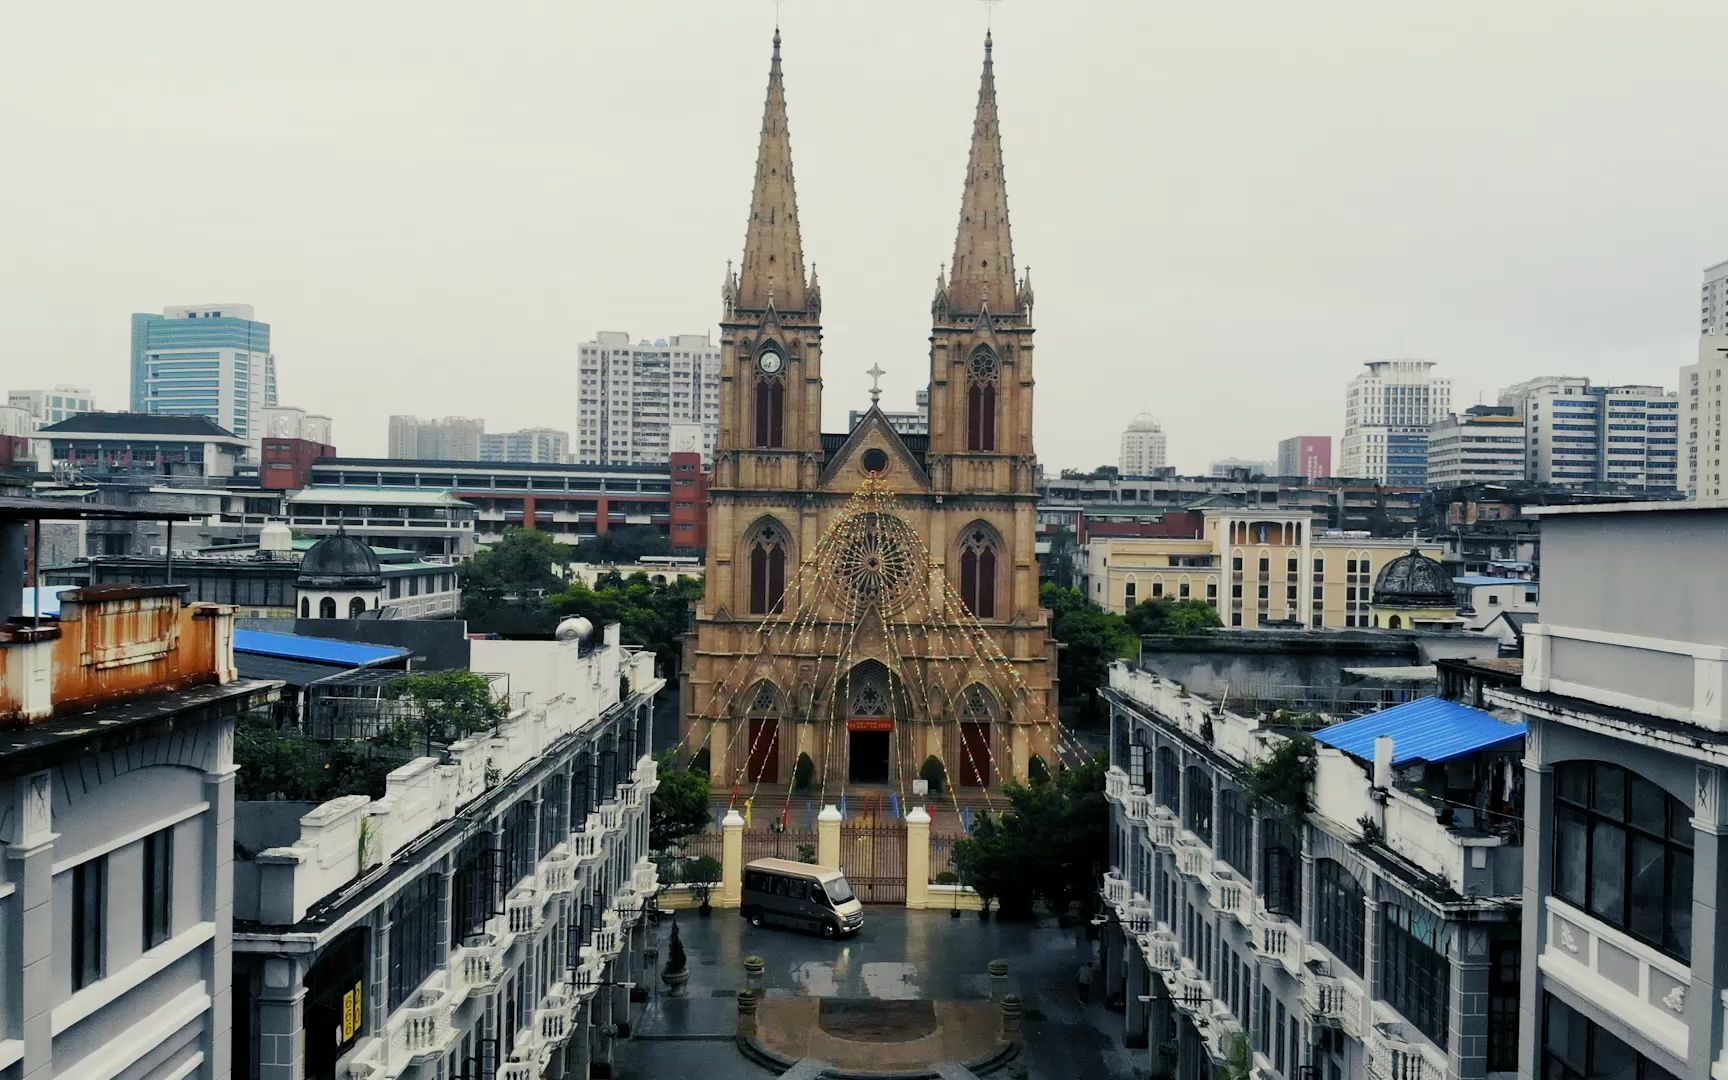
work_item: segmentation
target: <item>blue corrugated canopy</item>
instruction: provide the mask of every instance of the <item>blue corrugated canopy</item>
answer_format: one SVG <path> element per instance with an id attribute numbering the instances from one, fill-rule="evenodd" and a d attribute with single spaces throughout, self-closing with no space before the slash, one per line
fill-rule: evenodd
<path id="1" fill-rule="evenodd" d="M 1432 695 L 1325 728 L 1313 733 L 1316 741 L 1369 761 L 1374 759 L 1374 743 L 1380 735 L 1390 736 L 1394 739 L 1393 767 L 1415 762 L 1439 762 L 1514 742 L 1526 736 L 1526 724 L 1503 721 L 1485 711 Z"/>
<path id="2" fill-rule="evenodd" d="M 236 652 L 356 667 L 362 667 L 408 656 L 410 651 L 402 648 L 299 635 L 247 629 L 235 629 L 234 646 Z"/>

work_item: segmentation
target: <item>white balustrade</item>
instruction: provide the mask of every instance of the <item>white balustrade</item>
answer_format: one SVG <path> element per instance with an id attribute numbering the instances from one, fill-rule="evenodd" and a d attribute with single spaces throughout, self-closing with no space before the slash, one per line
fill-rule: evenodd
<path id="1" fill-rule="evenodd" d="M 1174 848 L 1179 872 L 1202 883 L 1210 883 L 1215 862 L 1210 848 L 1194 834 L 1185 830 L 1174 839 Z"/>
<path id="2" fill-rule="evenodd" d="M 1151 933 L 1140 935 L 1138 939 L 1143 954 L 1148 964 L 1153 970 L 1161 972 L 1173 972 L 1180 967 L 1182 957 L 1178 940 L 1174 933 L 1166 929 L 1160 929 Z"/>
<path id="3" fill-rule="evenodd" d="M 658 788 L 658 764 L 655 758 L 649 755 L 645 755 L 638 760 L 635 774 L 638 783 L 644 792 L 651 795 Z"/>
<path id="4" fill-rule="evenodd" d="M 1244 1034 L 1244 1027 L 1235 1017 L 1221 1013 L 1214 1016 L 1203 1032 L 1205 1050 L 1214 1065 L 1225 1066 L 1230 1064 L 1231 1051 L 1236 1040 Z"/>
<path id="5" fill-rule="evenodd" d="M 1362 991 L 1354 981 L 1346 978 L 1318 975 L 1308 972 L 1303 975 L 1303 1005 L 1315 1023 L 1340 1028 L 1353 1037 L 1360 1038 L 1362 1007 Z"/>
<path id="6" fill-rule="evenodd" d="M 1129 779 L 1125 771 L 1118 767 L 1112 766 L 1107 769 L 1105 776 L 1106 784 L 1105 792 L 1107 799 L 1121 805 L 1127 799 L 1129 788 Z"/>
<path id="7" fill-rule="evenodd" d="M 540 1043 L 545 1046 L 556 1046 L 562 1044 L 572 1030 L 573 1008 L 570 1003 L 559 1000 L 554 1000 L 536 1013 L 536 1026 Z"/>
<path id="8" fill-rule="evenodd" d="M 1154 844 L 1168 850 L 1174 849 L 1176 836 L 1179 829 L 1179 823 L 1169 809 L 1160 805 L 1155 805 L 1148 821 L 1149 834 Z"/>
<path id="9" fill-rule="evenodd" d="M 574 860 L 564 845 L 559 845 L 541 865 L 539 871 L 539 889 L 548 896 L 570 893 L 574 887 Z"/>
<path id="10" fill-rule="evenodd" d="M 643 858 L 636 865 L 633 872 L 631 887 L 639 897 L 653 896 L 659 890 L 659 869 L 650 859 Z"/>
<path id="11" fill-rule="evenodd" d="M 597 947 L 583 945 L 579 950 L 579 963 L 575 972 L 574 989 L 579 999 L 585 999 L 593 995 L 602 981 L 606 958 Z"/>
<path id="12" fill-rule="evenodd" d="M 1261 959 L 1279 963 L 1293 976 L 1301 976 L 1302 952 L 1303 943 L 1300 931 L 1291 921 L 1278 916 L 1262 915 L 1255 925 L 1254 941 Z"/>
<path id="13" fill-rule="evenodd" d="M 1151 797 L 1138 789 L 1132 789 L 1124 802 L 1125 815 L 1129 821 L 1144 825 L 1150 820 L 1153 804 Z"/>
<path id="14" fill-rule="evenodd" d="M 1204 1024 L 1211 1017 L 1213 997 L 1209 983 L 1198 969 L 1184 963 L 1173 975 L 1169 988 L 1173 1003 L 1180 1009 L 1194 1017 L 1197 1024 Z"/>
<path id="15" fill-rule="evenodd" d="M 589 814 L 582 832 L 572 836 L 570 843 L 572 851 L 578 863 L 598 861 L 604 855 L 604 848 L 601 839 L 601 820 L 598 814 Z"/>
<path id="16" fill-rule="evenodd" d="M 490 944 L 473 947 L 459 947 L 451 952 L 450 968 L 455 990 L 471 992 L 496 989 L 504 968 L 504 950 L 496 945 Z"/>
<path id="17" fill-rule="evenodd" d="M 1127 902 L 1129 897 L 1128 883 L 1119 871 L 1111 870 L 1104 875 L 1103 884 L 1104 899 L 1114 909 L 1120 910 Z"/>
<path id="18" fill-rule="evenodd" d="M 1366 1042 L 1369 1072 L 1376 1080 L 1446 1080 L 1447 1061 L 1446 1056 L 1424 1042 L 1408 1039 L 1396 1031 L 1387 1030 L 1388 1025 L 1377 1025 L 1369 1031 Z"/>
<path id="19" fill-rule="evenodd" d="M 526 934 L 535 932 L 542 924 L 543 898 L 533 887 L 514 889 L 506 898 L 505 914 L 508 931 L 512 934 Z"/>
<path id="20" fill-rule="evenodd" d="M 393 1066 L 407 1064 L 409 1059 L 415 1056 L 440 1053 L 447 1048 L 457 1033 L 451 1022 L 454 1005 L 442 989 L 423 990 L 417 998 L 417 1004 L 405 1005 L 391 1016 L 387 1025 L 387 1035 L 390 1046 L 390 1060 Z"/>
<path id="21" fill-rule="evenodd" d="M 1253 893 L 1250 884 L 1222 865 L 1214 865 L 1208 886 L 1210 904 L 1215 910 L 1228 914 L 1236 919 L 1245 927 L 1251 928 L 1253 924 Z"/>

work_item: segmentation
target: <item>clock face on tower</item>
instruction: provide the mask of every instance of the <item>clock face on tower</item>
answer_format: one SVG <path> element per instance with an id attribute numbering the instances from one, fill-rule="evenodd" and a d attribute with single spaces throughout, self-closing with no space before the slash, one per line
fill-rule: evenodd
<path id="1" fill-rule="evenodd" d="M 782 355 L 776 350 L 771 348 L 763 350 L 759 355 L 757 361 L 760 372 L 769 375 L 776 375 L 781 371 L 784 363 Z"/>

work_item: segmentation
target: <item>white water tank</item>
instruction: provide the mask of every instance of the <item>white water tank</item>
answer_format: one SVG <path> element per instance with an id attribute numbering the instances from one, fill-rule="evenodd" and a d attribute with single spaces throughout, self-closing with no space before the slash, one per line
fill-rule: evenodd
<path id="1" fill-rule="evenodd" d="M 561 621 L 556 628 L 555 637 L 562 642 L 571 640 L 584 641 L 590 637 L 593 631 L 593 623 L 585 617 L 576 616 Z"/>
<path id="2" fill-rule="evenodd" d="M 273 521 L 266 524 L 259 533 L 258 550 L 261 555 L 272 558 L 285 558 L 292 552 L 292 530 L 285 523 Z"/>

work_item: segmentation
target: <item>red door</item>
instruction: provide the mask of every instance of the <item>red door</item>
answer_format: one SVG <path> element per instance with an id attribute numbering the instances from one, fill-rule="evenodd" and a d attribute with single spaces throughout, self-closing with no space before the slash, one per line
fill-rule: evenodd
<path id="1" fill-rule="evenodd" d="M 751 718 L 749 734 L 750 742 L 747 770 L 747 779 L 752 782 L 777 782 L 778 776 L 779 743 L 778 720 L 774 718 Z"/>
<path id="2" fill-rule="evenodd" d="M 962 746 L 961 763 L 961 785 L 986 788 L 990 782 L 990 723 L 962 722 L 959 727 Z"/>

